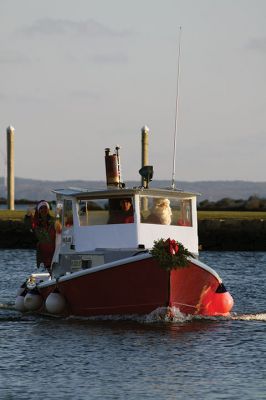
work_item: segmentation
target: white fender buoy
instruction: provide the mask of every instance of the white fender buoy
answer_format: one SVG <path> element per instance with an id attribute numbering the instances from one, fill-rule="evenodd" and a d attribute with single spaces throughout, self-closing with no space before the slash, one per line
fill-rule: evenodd
<path id="1" fill-rule="evenodd" d="M 18 294 L 15 301 L 15 309 L 18 311 L 23 312 L 27 311 L 25 306 L 24 303 L 25 296 L 27 293 L 27 292 L 24 287 L 23 291 Z"/>
<path id="2" fill-rule="evenodd" d="M 43 299 L 42 297 L 36 289 L 29 291 L 26 295 L 24 299 L 24 305 L 27 311 L 35 311 L 41 308 L 41 307 L 43 303 Z"/>
<path id="3" fill-rule="evenodd" d="M 64 297 L 58 290 L 59 289 L 55 289 L 52 293 L 49 294 L 46 300 L 45 305 L 47 311 L 52 314 L 60 314 L 65 310 L 66 306 L 66 301 Z"/>

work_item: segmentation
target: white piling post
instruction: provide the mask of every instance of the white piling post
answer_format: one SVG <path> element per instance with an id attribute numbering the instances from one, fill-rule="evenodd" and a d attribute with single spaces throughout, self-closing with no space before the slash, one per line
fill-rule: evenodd
<path id="1" fill-rule="evenodd" d="M 11 126 L 9 126 L 6 131 L 7 133 L 7 207 L 10 211 L 15 209 L 14 204 L 14 190 L 15 186 L 14 181 L 14 133 L 15 129 Z"/>
<path id="2" fill-rule="evenodd" d="M 148 165 L 148 140 L 149 128 L 146 126 L 144 126 L 141 131 L 142 137 L 142 154 L 141 167 Z M 146 183 L 143 177 L 142 176 L 141 183 L 143 187 L 146 187 Z"/>

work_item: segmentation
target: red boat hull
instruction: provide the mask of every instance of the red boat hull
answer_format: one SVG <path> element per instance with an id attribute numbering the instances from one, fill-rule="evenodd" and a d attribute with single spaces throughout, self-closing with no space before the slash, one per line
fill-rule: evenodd
<path id="1" fill-rule="evenodd" d="M 215 315 L 227 315 L 233 307 L 233 300 L 230 294 L 224 290 L 215 293 L 221 287 L 219 279 L 208 271 L 191 262 L 188 267 L 166 271 L 161 268 L 153 258 L 146 258 L 121 265 L 82 274 L 73 274 L 66 279 L 62 278 L 57 282 L 57 287 L 66 300 L 67 306 L 66 314 L 79 316 L 147 314 L 160 307 L 174 307 L 179 308 L 181 312 L 188 314 Z M 55 288 L 55 284 L 37 287 L 45 300 Z"/>

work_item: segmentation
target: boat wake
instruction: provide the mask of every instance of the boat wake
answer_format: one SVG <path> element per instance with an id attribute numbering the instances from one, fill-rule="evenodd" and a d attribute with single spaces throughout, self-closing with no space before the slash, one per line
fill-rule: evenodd
<path id="1" fill-rule="evenodd" d="M 239 314 L 233 313 L 227 316 L 211 316 L 191 315 L 183 314 L 178 308 L 174 307 L 160 307 L 155 310 L 149 314 L 143 316 L 135 315 L 110 315 L 87 317 L 83 317 L 71 316 L 67 319 L 75 320 L 98 321 L 130 321 L 144 324 L 169 323 L 186 323 L 196 321 L 227 321 L 231 320 L 244 321 L 266 321 L 266 313 L 243 314 Z"/>
<path id="2" fill-rule="evenodd" d="M 188 322 L 192 320 L 194 316 L 183 314 L 178 308 L 174 307 L 160 307 L 155 310 L 151 313 L 143 317 L 143 322 L 149 323 L 158 322 L 173 322 L 175 323 L 180 322 L 178 323 Z"/>
<path id="3" fill-rule="evenodd" d="M 10 303 L 0 303 L 0 310 L 12 310 L 16 311 L 15 308 L 14 304 Z"/>
<path id="4" fill-rule="evenodd" d="M 143 322 L 151 323 L 154 322 L 163 322 L 180 323 L 203 320 L 210 321 L 232 320 L 241 321 L 261 321 L 266 322 L 266 312 L 259 313 L 243 314 L 231 313 L 227 316 L 208 316 L 192 315 L 188 315 L 181 313 L 179 309 L 175 307 L 167 308 L 159 308 L 143 318 Z"/>
<path id="5" fill-rule="evenodd" d="M 71 316 L 61 318 L 65 320 L 94 321 L 131 321 L 145 324 L 160 323 L 183 323 L 197 321 L 227 321 L 231 320 L 240 321 L 259 321 L 266 322 L 266 312 L 243 314 L 231 313 L 227 316 L 209 316 L 191 315 L 183 314 L 177 307 L 160 307 L 149 314 L 142 316 L 133 314 L 129 315 L 108 315 L 87 317 Z M 37 313 L 32 313 L 28 312 L 22 314 L 15 309 L 15 305 L 11 303 L 0 303 L 0 320 L 1 318 L 1 311 L 12 311 L 20 315 L 37 315 Z M 42 316 L 53 317 L 49 314 L 42 314 Z M 58 316 L 53 316 L 57 319 L 61 317 Z"/>
<path id="6" fill-rule="evenodd" d="M 10 303 L 0 303 L 0 321 L 1 323 L 10 322 L 16 322 L 20 321 L 24 319 L 24 315 L 16 310 L 14 304 Z"/>
<path id="7" fill-rule="evenodd" d="M 241 321 L 266 321 L 266 313 L 264 312 L 265 313 L 247 314 L 239 314 L 241 315 L 234 314 L 230 315 L 230 317 L 229 319 Z"/>

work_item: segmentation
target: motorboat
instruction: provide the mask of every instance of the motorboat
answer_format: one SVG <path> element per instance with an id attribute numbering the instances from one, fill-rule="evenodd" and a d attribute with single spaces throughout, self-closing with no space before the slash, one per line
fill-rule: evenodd
<path id="1" fill-rule="evenodd" d="M 50 272 L 35 272 L 28 276 L 18 292 L 15 305 L 17 310 L 35 312 L 63 316 L 125 316 L 150 314 L 159 308 L 167 313 L 174 308 L 185 314 L 209 316 L 227 316 L 233 307 L 233 299 L 216 271 L 199 260 L 199 250 L 197 223 L 197 193 L 187 192 L 173 188 L 159 188 L 149 187 L 154 168 L 146 165 L 141 168 L 142 184 L 137 187 L 128 188 L 121 181 L 120 156 L 117 149 L 112 155 L 109 148 L 105 150 L 107 185 L 104 190 L 92 190 L 72 188 L 54 190 L 56 198 L 56 216 L 62 227 L 56 238 L 56 249 L 54 254 Z M 186 249 L 185 265 L 175 264 L 175 257 L 181 249 Z M 163 253 L 169 243 L 175 246 L 167 255 L 172 258 L 169 264 Z M 129 203 L 130 210 L 120 210 L 123 202 Z M 155 249 L 160 257 L 154 257 Z"/>

